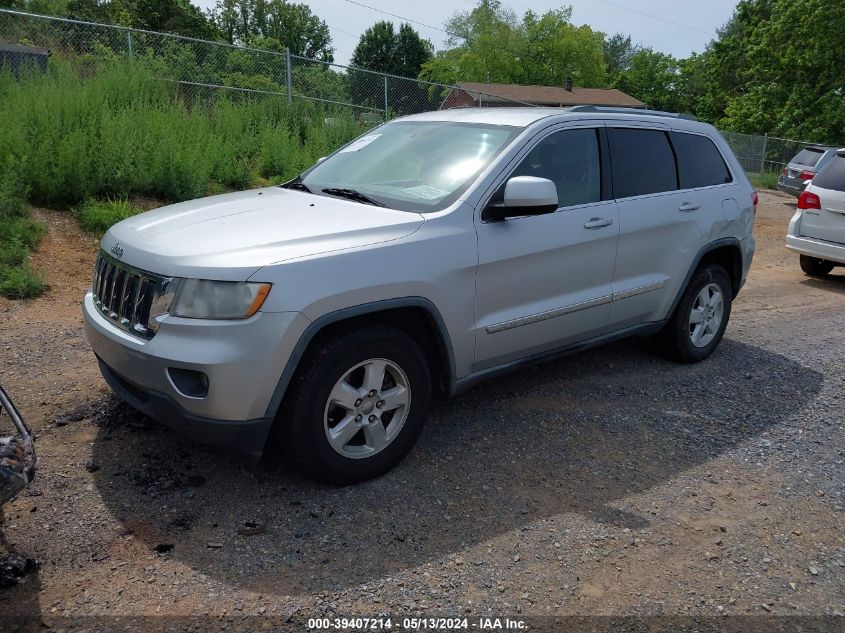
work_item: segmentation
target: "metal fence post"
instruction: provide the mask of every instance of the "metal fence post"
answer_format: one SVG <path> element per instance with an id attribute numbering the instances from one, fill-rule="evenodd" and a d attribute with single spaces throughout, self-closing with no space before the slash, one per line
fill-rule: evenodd
<path id="1" fill-rule="evenodd" d="M 290 49 L 286 47 L 285 51 L 286 65 L 286 79 L 288 102 L 291 103 L 293 95 L 292 92 L 292 73 L 291 58 Z"/>
<path id="2" fill-rule="evenodd" d="M 768 133 L 764 133 L 763 140 L 762 149 L 760 163 L 760 176 L 762 177 L 765 171 L 765 164 L 767 148 L 768 140 Z"/>
<path id="3" fill-rule="evenodd" d="M 383 76 L 384 82 L 384 118 L 386 122 L 388 119 L 388 78 L 386 74 Z"/>
<path id="4" fill-rule="evenodd" d="M 128 28 L 126 31 L 127 38 L 128 54 L 129 59 L 132 59 L 133 55 L 132 39 L 131 32 Z"/>

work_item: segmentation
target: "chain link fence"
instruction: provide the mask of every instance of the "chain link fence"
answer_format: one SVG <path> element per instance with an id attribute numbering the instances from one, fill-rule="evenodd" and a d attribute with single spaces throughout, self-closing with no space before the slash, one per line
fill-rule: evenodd
<path id="1" fill-rule="evenodd" d="M 303 100 L 356 111 L 359 122 L 373 124 L 398 116 L 434 110 L 449 104 L 530 106 L 534 105 L 474 90 L 470 93 L 456 86 L 427 82 L 293 55 L 288 51 L 271 51 L 130 28 L 51 17 L 0 9 L 0 61 L 13 59 L 13 70 L 20 65 L 21 51 L 9 52 L 17 45 L 46 49 L 50 54 L 73 60 L 84 68 L 111 58 L 128 58 L 143 64 L 160 80 L 178 84 L 180 91 L 192 98 L 213 99 L 216 94 L 282 98 L 288 101 Z M 729 132 L 722 132 L 747 173 L 763 175 L 781 172 L 786 164 L 806 143 L 794 140 Z"/>
<path id="2" fill-rule="evenodd" d="M 0 9 L 0 56 L 16 55 L 19 62 L 24 52 L 10 52 L 8 44 L 40 48 L 80 64 L 95 64 L 111 58 L 126 58 L 144 64 L 160 80 L 177 83 L 184 93 L 194 97 L 212 97 L 216 93 L 282 97 L 289 101 L 304 100 L 354 109 L 361 120 L 376 122 L 398 116 L 437 109 L 457 87 L 418 80 L 320 61 L 291 54 L 289 50 L 272 51 L 137 29 Z M 473 91 L 473 96 L 503 102 L 500 98 Z M 508 105 L 529 106 L 533 104 L 509 100 Z"/>
<path id="3" fill-rule="evenodd" d="M 787 164 L 802 148 L 809 144 L 815 144 L 802 141 L 774 137 L 766 135 L 762 136 L 722 131 L 723 136 L 731 147 L 746 172 L 763 176 L 767 174 L 780 175 Z"/>

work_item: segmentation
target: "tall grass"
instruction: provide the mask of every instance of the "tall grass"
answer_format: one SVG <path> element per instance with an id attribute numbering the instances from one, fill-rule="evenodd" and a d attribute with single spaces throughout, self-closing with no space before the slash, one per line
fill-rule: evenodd
<path id="1" fill-rule="evenodd" d="M 16 164 L 3 162 L 0 171 L 0 295 L 15 299 L 31 298 L 41 293 L 46 287 L 41 274 L 31 268 L 28 254 L 38 243 L 43 233 L 43 226 L 31 218 L 30 211 L 25 202 L 26 187 L 19 175 Z"/>
<path id="2" fill-rule="evenodd" d="M 750 181 L 755 188 L 762 189 L 777 189 L 777 185 L 780 172 L 770 171 L 768 170 L 761 173 L 749 173 L 747 174 Z"/>
<path id="3" fill-rule="evenodd" d="M 109 199 L 102 201 L 90 199 L 76 209 L 76 217 L 84 230 L 97 235 L 103 235 L 113 224 L 142 212 L 142 208 L 125 199 Z"/>
<path id="4" fill-rule="evenodd" d="M 288 103 L 282 98 L 264 97 L 253 100 L 219 93 L 198 98 L 180 93 L 175 85 L 155 80 L 147 71 L 125 60 L 83 65 L 53 57 L 46 75 L 33 74 L 19 79 L 0 71 L 0 294 L 16 299 L 39 295 L 46 286 L 41 275 L 30 267 L 29 252 L 39 241 L 44 227 L 31 219 L 27 203 L 77 208 L 77 216 L 88 231 L 102 233 L 113 223 L 140 210 L 127 202 L 127 197 L 137 195 L 168 201 L 179 201 L 219 192 L 289 179 L 365 129 L 349 112 L 334 112 L 309 102 Z"/>
<path id="5" fill-rule="evenodd" d="M 155 80 L 143 69 L 127 61 L 110 63 L 84 75 L 62 60 L 52 60 L 46 76 L 33 75 L 16 80 L 8 74 L 0 77 L 0 165 L 14 162 L 34 204 L 66 206 L 94 198 L 123 198 L 137 194 L 173 202 L 228 189 L 242 189 L 262 180 L 277 181 L 291 177 L 363 130 L 350 113 L 331 113 L 309 102 L 288 103 L 282 98 L 260 98 L 252 100 L 218 94 L 211 100 L 189 100 L 172 85 Z"/>

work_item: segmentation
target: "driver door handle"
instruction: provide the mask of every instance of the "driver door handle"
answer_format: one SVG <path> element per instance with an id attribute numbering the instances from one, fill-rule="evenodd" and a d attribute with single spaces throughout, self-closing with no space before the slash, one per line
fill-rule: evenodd
<path id="1" fill-rule="evenodd" d="M 679 211 L 685 212 L 689 212 L 698 210 L 702 205 L 688 202 L 685 202 L 679 206 Z"/>
<path id="2" fill-rule="evenodd" d="M 614 219 L 610 218 L 592 218 L 584 224 L 584 228 L 589 229 L 596 229 L 606 227 L 612 225 Z"/>

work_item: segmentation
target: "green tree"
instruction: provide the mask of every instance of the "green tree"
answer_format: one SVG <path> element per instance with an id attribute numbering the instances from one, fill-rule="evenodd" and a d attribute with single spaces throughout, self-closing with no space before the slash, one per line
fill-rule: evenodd
<path id="1" fill-rule="evenodd" d="M 566 77 L 572 77 L 577 86 L 603 86 L 606 82 L 605 64 L 602 46 L 603 35 L 587 26 L 576 27 L 571 22 L 572 7 L 548 11 L 540 16 L 529 10 L 520 19 L 497 0 L 482 0 L 472 11 L 456 13 L 446 24 L 446 28 L 452 35 L 447 42 L 447 49 L 440 52 L 422 67 L 421 78 L 444 83 L 453 83 L 459 80 L 467 81 L 553 85 L 562 85 Z"/>
<path id="2" fill-rule="evenodd" d="M 197 7 L 188 0 L 132 0 L 127 9 L 130 16 L 130 26 L 155 31 L 173 33 L 196 38 L 213 40 L 219 38 L 219 32 L 215 24 Z M 112 2 L 116 7 L 121 5 L 116 2 Z"/>
<path id="3" fill-rule="evenodd" d="M 609 37 L 604 38 L 602 46 L 608 76 L 613 80 L 621 73 L 627 70 L 630 64 L 631 58 L 641 47 L 632 43 L 631 36 L 617 33 Z"/>
<path id="4" fill-rule="evenodd" d="M 225 39 L 231 43 L 254 46 L 263 46 L 278 49 L 290 48 L 292 54 L 332 62 L 334 58 L 328 25 L 320 18 L 312 13 L 307 5 L 287 2 L 283 0 L 219 0 L 211 14 L 214 21 Z"/>
<path id="5" fill-rule="evenodd" d="M 734 15 L 705 54 L 705 72 L 708 88 L 700 100 L 700 114 L 726 129 L 759 134 L 763 132 L 800 139 L 845 143 L 845 48 L 837 44 L 845 41 L 845 3 L 822 0 L 741 0 Z"/>
<path id="6" fill-rule="evenodd" d="M 455 13 L 446 23 L 445 30 L 452 34 L 446 41 L 446 48 L 422 66 L 420 78 L 451 85 L 457 81 L 487 81 L 501 83 L 515 82 L 519 64 L 525 51 L 516 50 L 521 43 L 518 32 L 519 23 L 515 13 L 505 7 L 497 0 L 482 0 L 475 8 L 469 11 Z"/>
<path id="7" fill-rule="evenodd" d="M 388 21 L 381 21 L 376 23 L 362 34 L 351 58 L 351 66 L 382 72 L 391 72 L 395 61 L 396 34 L 392 23 Z"/>
<path id="8" fill-rule="evenodd" d="M 630 56 L 627 68 L 617 75 L 613 83 L 614 87 L 644 102 L 652 109 L 675 111 L 683 108 L 677 95 L 678 68 L 678 61 L 670 55 L 655 51 L 650 48 L 641 48 Z"/>
<path id="9" fill-rule="evenodd" d="M 432 46 L 430 42 L 421 38 L 417 32 L 408 24 L 402 24 L 398 32 L 394 30 L 394 25 L 388 21 L 381 21 L 366 30 L 362 35 L 353 53 L 351 64 L 356 67 L 403 76 L 416 78 L 423 64 L 432 57 Z"/>
<path id="10" fill-rule="evenodd" d="M 354 68 L 349 71 L 349 89 L 354 103 L 383 110 L 387 99 L 387 106 L 394 114 L 417 112 L 435 107 L 436 103 L 431 102 L 426 88 L 418 84 L 391 78 L 385 78 L 358 68 L 405 77 L 416 78 L 425 62 L 432 57 L 432 45 L 407 24 L 402 24 L 397 32 L 391 22 L 381 21 L 366 30 L 362 35 L 350 61 Z"/>
<path id="11" fill-rule="evenodd" d="M 401 24 L 396 37 L 396 47 L 394 73 L 400 76 L 414 78 L 418 76 L 423 64 L 431 58 L 433 53 L 433 47 L 430 41 L 421 38 L 418 32 L 408 24 Z"/>
<path id="12" fill-rule="evenodd" d="M 126 26 L 181 35 L 203 39 L 219 39 L 219 33 L 215 25 L 203 11 L 188 0 L 0 0 L 0 6 L 14 8 L 34 13 L 72 18 L 81 20 Z"/>
<path id="13" fill-rule="evenodd" d="M 674 90 L 677 101 L 676 107 L 679 112 L 698 114 L 701 108 L 701 101 L 706 93 L 708 86 L 705 71 L 706 56 L 700 54 L 692 53 L 689 58 L 677 60 L 678 72 L 674 84 Z"/>
<path id="14" fill-rule="evenodd" d="M 603 47 L 603 34 L 585 25 L 576 28 L 570 21 L 571 7 L 561 10 L 551 10 L 539 17 L 531 11 L 526 12 L 519 30 L 520 46 L 528 63 L 517 65 L 516 83 L 561 86 L 567 77 L 571 77 L 575 85 L 583 87 L 603 87 L 606 83 L 606 76 Z"/>

